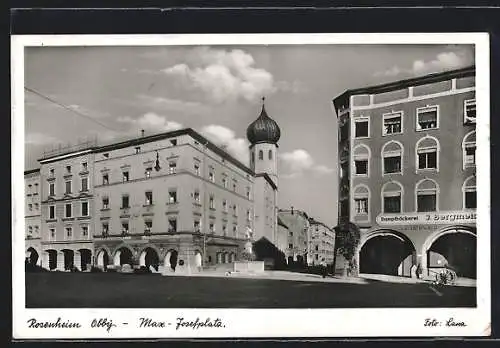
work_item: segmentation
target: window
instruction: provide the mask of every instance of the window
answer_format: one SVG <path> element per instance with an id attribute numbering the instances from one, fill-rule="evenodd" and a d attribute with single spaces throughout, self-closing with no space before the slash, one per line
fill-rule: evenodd
<path id="1" fill-rule="evenodd" d="M 66 194 L 70 194 L 72 191 L 72 182 L 70 181 L 66 181 L 65 184 L 65 192 Z"/>
<path id="2" fill-rule="evenodd" d="M 233 182 L 233 191 L 235 191 L 236 193 L 237 189 L 237 183 L 235 182 Z"/>
<path id="3" fill-rule="evenodd" d="M 34 190 L 33 194 L 36 195 L 38 194 L 38 183 L 35 183 L 34 186 Z"/>
<path id="4" fill-rule="evenodd" d="M 246 213 L 246 218 L 249 222 L 251 219 L 251 210 L 247 210 Z"/>
<path id="5" fill-rule="evenodd" d="M 153 203 L 153 195 L 152 191 L 146 191 L 145 194 L 145 205 L 152 205 Z"/>
<path id="6" fill-rule="evenodd" d="M 271 160 L 273 159 L 273 154 L 272 150 L 269 150 L 268 153 L 268 159 Z"/>
<path id="7" fill-rule="evenodd" d="M 200 203 L 200 193 L 197 189 L 195 192 L 194 190 L 193 197 L 193 198 L 196 203 Z"/>
<path id="8" fill-rule="evenodd" d="M 53 183 L 49 183 L 49 196 L 55 196 L 55 184 Z"/>
<path id="9" fill-rule="evenodd" d="M 34 228 L 34 232 L 35 236 L 38 236 L 39 234 L 39 226 L 35 226 Z"/>
<path id="10" fill-rule="evenodd" d="M 222 232 L 223 236 L 226 236 L 227 234 L 227 226 L 228 225 L 224 224 L 222 226 Z"/>
<path id="11" fill-rule="evenodd" d="M 55 219 L 55 205 L 51 205 L 50 207 L 49 205 L 49 219 Z"/>
<path id="12" fill-rule="evenodd" d="M 147 220 L 146 222 L 145 220 L 144 234 L 148 235 L 151 234 L 152 230 L 152 222 L 151 220 Z"/>
<path id="13" fill-rule="evenodd" d="M 364 176 L 368 176 L 369 172 L 369 160 L 371 156 L 370 149 L 366 145 L 360 144 L 355 147 L 353 151 L 354 167 L 354 171 L 355 175 Z"/>
<path id="14" fill-rule="evenodd" d="M 402 160 L 403 148 L 401 143 L 395 141 L 391 141 L 387 143 L 382 147 L 382 160 L 383 174 L 389 174 L 402 173 Z"/>
<path id="15" fill-rule="evenodd" d="M 145 173 L 145 177 L 149 179 L 151 177 L 152 167 L 148 167 L 147 169 L 146 167 Z"/>
<path id="16" fill-rule="evenodd" d="M 476 181 L 476 176 L 472 176 L 468 178 L 464 181 L 463 188 L 463 208 L 466 209 L 475 209 L 477 208 L 477 204 Z"/>
<path id="17" fill-rule="evenodd" d="M 103 185 L 108 185 L 109 183 L 109 175 L 107 174 L 103 174 L 102 178 L 103 182 Z"/>
<path id="18" fill-rule="evenodd" d="M 261 150 L 259 150 L 258 154 L 258 158 L 259 160 L 263 160 L 263 151 Z"/>
<path id="19" fill-rule="evenodd" d="M 415 190 L 416 194 L 416 212 L 432 212 L 437 211 L 438 189 L 436 182 L 430 179 L 424 179 L 417 183 Z"/>
<path id="20" fill-rule="evenodd" d="M 368 215 L 369 211 L 369 190 L 367 186 L 363 185 L 359 185 L 354 188 L 353 194 L 354 200 L 354 211 L 355 215 Z"/>
<path id="21" fill-rule="evenodd" d="M 65 205 L 65 217 L 67 218 L 71 218 L 72 216 L 72 204 L 70 203 L 66 204 Z"/>
<path id="22" fill-rule="evenodd" d="M 227 212 L 227 201 L 228 200 L 224 199 L 222 201 L 222 208 L 223 212 Z"/>
<path id="23" fill-rule="evenodd" d="M 209 198 L 209 208 L 211 209 L 215 209 L 214 198 L 214 197 L 212 194 Z"/>
<path id="24" fill-rule="evenodd" d="M 81 202 L 81 216 L 89 216 L 89 207 L 88 202 Z"/>
<path id="25" fill-rule="evenodd" d="M 175 174 L 176 172 L 177 167 L 176 162 L 169 162 L 169 174 Z"/>
<path id="26" fill-rule="evenodd" d="M 463 155 L 463 169 L 470 167 L 475 167 L 476 163 L 476 131 L 472 131 L 465 135 L 462 143 Z"/>
<path id="27" fill-rule="evenodd" d="M 103 236 L 107 236 L 109 233 L 109 224 L 107 223 L 103 223 L 102 226 L 102 234 Z"/>
<path id="28" fill-rule="evenodd" d="M 200 232 L 200 222 L 199 220 L 195 220 L 193 224 L 194 232 Z"/>
<path id="29" fill-rule="evenodd" d="M 88 179 L 89 178 L 85 177 L 81 179 L 81 191 L 84 192 L 88 191 Z"/>
<path id="30" fill-rule="evenodd" d="M 355 138 L 368 138 L 369 136 L 369 118 L 360 118 L 354 120 L 354 134 Z"/>
<path id="31" fill-rule="evenodd" d="M 49 171 L 49 175 L 51 178 L 54 177 L 55 173 L 55 169 L 53 168 L 52 167 Z"/>
<path id="32" fill-rule="evenodd" d="M 200 168 L 199 164 L 195 162 L 194 165 L 194 171 L 196 175 L 200 175 Z"/>
<path id="33" fill-rule="evenodd" d="M 233 236 L 236 236 L 237 234 L 237 225 L 233 225 Z"/>
<path id="34" fill-rule="evenodd" d="M 252 198 L 249 196 L 251 195 L 250 188 L 247 187 L 246 192 L 246 198 L 248 199 Z"/>
<path id="35" fill-rule="evenodd" d="M 121 207 L 122 209 L 129 208 L 129 195 L 122 195 L 122 203 Z"/>
<path id="36" fill-rule="evenodd" d="M 227 179 L 228 178 L 224 177 L 222 179 L 222 186 L 225 188 L 227 188 Z"/>
<path id="37" fill-rule="evenodd" d="M 127 235 L 129 232 L 129 225 L 128 221 L 125 221 L 121 223 L 121 231 L 122 235 Z"/>
<path id="38" fill-rule="evenodd" d="M 293 244 L 289 243 L 291 244 L 288 244 L 288 248 L 291 249 L 293 249 Z"/>
<path id="39" fill-rule="evenodd" d="M 103 197 L 102 200 L 102 209 L 109 209 L 109 197 Z"/>
<path id="40" fill-rule="evenodd" d="M 253 151 L 251 154 L 251 164 L 252 166 L 255 162 L 255 154 Z"/>
<path id="41" fill-rule="evenodd" d="M 210 169 L 209 175 L 209 179 L 211 182 L 215 182 L 215 175 L 213 169 Z"/>
<path id="42" fill-rule="evenodd" d="M 86 162 L 82 162 L 81 167 L 82 165 L 82 171 L 87 171 L 88 167 L 88 163 Z"/>
<path id="43" fill-rule="evenodd" d="M 397 182 L 392 181 L 385 184 L 382 188 L 382 204 L 384 213 L 402 213 L 402 198 L 403 190 L 401 185 Z"/>
<path id="44" fill-rule="evenodd" d="M 89 227 L 87 226 L 82 226 L 81 229 L 81 233 L 82 237 L 87 238 L 88 238 L 89 234 Z"/>
<path id="45" fill-rule="evenodd" d="M 428 169 L 437 170 L 438 168 L 438 158 L 439 144 L 436 138 L 427 136 L 418 141 L 415 147 L 416 151 L 417 170 L 430 170 Z"/>
<path id="46" fill-rule="evenodd" d="M 439 128 L 439 109 L 437 105 L 435 106 L 429 106 L 417 108 L 416 113 L 416 123 L 417 121 L 416 127 L 417 131 L 424 130 L 435 129 Z"/>
<path id="47" fill-rule="evenodd" d="M 33 228 L 34 227 L 30 226 L 28 228 L 28 234 L 30 237 L 33 233 Z"/>
<path id="48" fill-rule="evenodd" d="M 464 123 L 476 123 L 476 102 L 475 98 L 470 100 L 465 100 L 464 103 Z"/>
<path id="49" fill-rule="evenodd" d="M 237 206 L 235 203 L 233 206 L 233 215 L 236 216 L 237 216 Z"/>
<path id="50" fill-rule="evenodd" d="M 72 238 L 73 233 L 72 232 L 72 228 L 70 227 L 66 227 L 65 230 L 66 231 L 65 235 L 68 239 Z"/>
<path id="51" fill-rule="evenodd" d="M 172 146 L 176 146 L 177 144 L 177 139 L 171 139 L 170 142 Z"/>
<path id="52" fill-rule="evenodd" d="M 56 229 L 54 228 L 49 228 L 49 236 L 50 240 L 55 240 L 56 238 Z"/>
<path id="53" fill-rule="evenodd" d="M 67 165 L 69 166 L 66 166 L 66 171 L 69 175 L 71 172 L 71 166 Z"/>
<path id="54" fill-rule="evenodd" d="M 30 204 L 28 204 L 28 210 L 31 212 L 33 210 L 33 206 L 30 202 Z"/>
<path id="55" fill-rule="evenodd" d="M 209 223 L 209 233 L 214 234 L 215 232 L 215 228 L 214 223 L 210 222 L 212 223 Z"/>
<path id="56" fill-rule="evenodd" d="M 39 207 L 39 204 L 37 203 L 34 204 L 34 209 L 38 211 Z"/>
<path id="57" fill-rule="evenodd" d="M 128 182 L 129 180 L 129 172 L 127 171 L 123 171 L 122 174 L 122 178 L 123 182 Z"/>
<path id="58" fill-rule="evenodd" d="M 395 112 L 393 113 L 384 114 L 383 117 L 383 135 L 398 134 L 402 133 L 402 119 L 403 113 L 401 112 Z"/>
<path id="59" fill-rule="evenodd" d="M 28 186 L 28 195 L 31 195 L 32 191 L 32 186 L 30 183 Z"/>
<path id="60" fill-rule="evenodd" d="M 135 153 L 138 154 L 140 153 L 141 149 L 141 147 L 139 146 L 137 147 L 135 147 Z"/>
<path id="61" fill-rule="evenodd" d="M 170 189 L 168 195 L 168 203 L 171 204 L 177 203 L 177 193 L 176 189 Z"/>
<path id="62" fill-rule="evenodd" d="M 170 217 L 168 220 L 168 231 L 169 233 L 173 233 L 177 232 L 177 219 L 174 217 Z"/>
<path id="63" fill-rule="evenodd" d="M 289 236 L 293 236 L 293 232 L 291 230 L 289 233 Z"/>

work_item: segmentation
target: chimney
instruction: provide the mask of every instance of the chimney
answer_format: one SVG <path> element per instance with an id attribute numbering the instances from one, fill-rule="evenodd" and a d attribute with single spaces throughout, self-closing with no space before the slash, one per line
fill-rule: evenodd
<path id="1" fill-rule="evenodd" d="M 291 215 L 294 215 L 294 208 L 292 205 L 291 210 Z"/>
<path id="2" fill-rule="evenodd" d="M 143 129 L 141 129 L 141 137 L 144 137 L 145 130 Z"/>

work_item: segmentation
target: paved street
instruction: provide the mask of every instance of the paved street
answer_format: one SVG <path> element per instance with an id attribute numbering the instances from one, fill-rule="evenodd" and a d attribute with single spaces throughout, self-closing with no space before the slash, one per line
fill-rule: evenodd
<path id="1" fill-rule="evenodd" d="M 447 287 L 436 289 L 427 284 L 414 284 L 394 283 L 372 280 L 349 282 L 340 280 L 330 281 L 309 281 L 304 277 L 303 281 L 292 280 L 256 279 L 233 277 L 186 277 L 108 273 L 26 273 L 26 307 L 31 308 L 80 308 L 84 307 L 109 308 L 348 308 L 371 307 L 470 307 L 476 306 L 476 287 Z"/>

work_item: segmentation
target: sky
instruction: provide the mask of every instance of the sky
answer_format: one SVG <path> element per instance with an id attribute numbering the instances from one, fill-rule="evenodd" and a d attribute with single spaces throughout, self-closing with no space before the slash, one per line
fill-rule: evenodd
<path id="1" fill-rule="evenodd" d="M 248 164 L 247 126 L 259 116 L 264 95 L 267 114 L 279 124 L 281 131 L 279 146 L 279 208 L 288 209 L 292 206 L 333 227 L 337 222 L 337 120 L 331 101 L 346 90 L 468 66 L 474 63 L 474 47 L 461 45 L 360 45 L 216 46 L 100 47 L 28 47 L 25 52 L 25 87 L 36 92 L 25 91 L 25 169 L 39 168 L 38 160 L 44 151 L 62 144 L 73 144 L 95 138 L 101 144 L 139 136 L 141 128 L 149 134 L 189 127 L 193 128 L 217 144 L 222 145 L 235 157 Z"/>

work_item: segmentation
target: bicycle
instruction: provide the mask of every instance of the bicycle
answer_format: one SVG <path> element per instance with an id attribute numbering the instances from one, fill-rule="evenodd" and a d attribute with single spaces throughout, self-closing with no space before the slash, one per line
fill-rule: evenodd
<path id="1" fill-rule="evenodd" d="M 456 281 L 457 277 L 457 275 L 455 271 L 449 269 L 445 269 L 439 272 L 436 272 L 434 284 L 437 285 L 454 285 Z"/>

